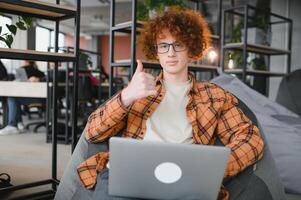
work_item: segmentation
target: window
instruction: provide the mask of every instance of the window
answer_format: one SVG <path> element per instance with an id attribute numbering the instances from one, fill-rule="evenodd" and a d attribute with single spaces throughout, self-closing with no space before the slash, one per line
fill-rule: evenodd
<path id="1" fill-rule="evenodd" d="M 56 33 L 52 30 L 38 26 L 36 28 L 36 50 L 39 51 L 48 51 L 49 46 L 50 47 L 54 47 L 54 33 Z M 60 33 L 59 34 L 59 38 L 58 45 L 59 47 L 63 47 L 64 45 L 64 34 Z M 47 67 L 47 63 L 45 62 L 37 62 L 38 65 L 40 70 L 45 71 L 46 71 Z M 53 52 L 54 50 L 55 49 L 50 50 Z"/>
<path id="2" fill-rule="evenodd" d="M 36 50 L 39 51 L 48 51 L 48 47 L 50 46 L 50 30 L 48 29 L 37 26 L 36 29 Z"/>
<path id="3" fill-rule="evenodd" d="M 6 26 L 6 24 L 12 24 L 12 19 L 10 17 L 4 16 L 0 16 L 0 25 L 2 28 L 1 36 L 2 35 L 6 33 L 9 33 L 9 31 Z M 11 72 L 12 61 L 8 59 L 1 59 L 1 60 L 6 67 L 8 72 L 8 73 L 12 73 Z M 4 42 L 0 42 L 0 48 L 8 48 Z"/>
<path id="4" fill-rule="evenodd" d="M 65 35 L 63 33 L 59 33 L 58 46 L 60 47 L 64 47 L 65 45 L 65 40 L 64 42 L 65 38 Z M 51 46 L 54 47 L 55 33 L 54 31 L 51 31 Z"/>
<path id="5" fill-rule="evenodd" d="M 2 28 L 1 36 L 2 35 L 8 33 L 9 33 L 9 31 L 6 26 L 6 24 L 10 24 L 8 25 L 12 24 L 12 19 L 8 17 L 4 16 L 0 16 L 0 25 Z M 1 42 L 0 41 L 0 46 L 1 48 L 5 48 L 6 47 L 5 43 Z"/>
<path id="6" fill-rule="evenodd" d="M 52 30 L 38 26 L 36 28 L 36 50 L 39 51 L 48 51 L 48 47 L 54 47 L 54 33 L 56 33 Z M 59 38 L 58 45 L 59 47 L 63 47 L 64 45 L 64 37 L 65 37 L 63 33 L 59 33 Z"/>

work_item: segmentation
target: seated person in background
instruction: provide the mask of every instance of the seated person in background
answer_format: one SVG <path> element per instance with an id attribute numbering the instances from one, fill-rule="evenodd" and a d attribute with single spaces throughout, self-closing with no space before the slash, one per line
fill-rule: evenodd
<path id="1" fill-rule="evenodd" d="M 0 130 L 0 136 L 2 135 L 17 134 L 21 132 L 24 128 L 24 126 L 22 122 L 22 118 L 21 105 L 28 105 L 34 103 L 44 103 L 44 99 L 37 98 L 9 97 L 7 98 L 8 110 L 8 125 L 4 128 Z M 34 61 L 26 61 L 26 65 L 21 67 L 25 69 L 28 79 L 29 82 L 36 82 L 45 81 L 45 74 L 41 71 L 40 71 Z"/>
<path id="2" fill-rule="evenodd" d="M 8 80 L 8 75 L 6 67 L 4 65 L 0 59 L 0 81 L 4 81 Z"/>
<path id="3" fill-rule="evenodd" d="M 109 76 L 105 70 L 103 65 L 100 65 L 99 70 L 100 68 L 101 73 L 101 77 L 100 78 L 103 84 L 104 83 L 108 83 L 109 79 Z"/>
<path id="4" fill-rule="evenodd" d="M 8 75 L 6 67 L 4 65 L 0 59 L 0 81 L 7 81 L 8 79 Z M 0 102 L 5 100 L 6 99 L 0 96 Z M 1 109 L 3 109 L 3 104 L 1 104 Z"/>
<path id="5" fill-rule="evenodd" d="M 210 32 L 204 19 L 198 12 L 170 7 L 168 10 L 148 21 L 141 32 L 140 39 L 144 52 L 148 59 L 158 59 L 163 70 L 157 78 L 145 72 L 141 60 L 137 61 L 138 65 L 129 85 L 92 113 L 89 118 L 85 130 L 85 138 L 92 143 L 102 142 L 117 134 L 121 130 L 123 130 L 123 137 L 132 138 L 140 140 L 149 140 L 163 142 L 213 145 L 218 137 L 225 146 L 230 147 L 231 151 L 224 177 L 234 176 L 253 164 L 263 156 L 264 143 L 259 130 L 237 106 L 239 102 L 233 95 L 216 85 L 208 82 L 197 81 L 193 75 L 188 72 L 188 65 L 192 62 L 201 58 L 210 45 Z M 78 168 L 79 177 L 85 187 L 90 190 L 95 186 L 98 174 L 107 167 L 109 152 L 99 152 L 82 163 Z M 94 195 L 93 199 L 116 199 L 107 193 L 107 188 L 100 188 L 96 186 L 94 194 L 102 194 L 103 196 Z M 218 198 L 224 200 L 229 199 L 230 194 L 222 185 Z M 117 199 L 129 199 L 117 197 Z"/>

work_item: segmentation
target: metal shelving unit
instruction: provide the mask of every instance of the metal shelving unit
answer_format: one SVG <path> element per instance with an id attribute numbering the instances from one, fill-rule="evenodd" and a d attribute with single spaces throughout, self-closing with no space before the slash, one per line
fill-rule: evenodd
<path id="1" fill-rule="evenodd" d="M 136 16 L 137 0 L 132 0 L 132 6 L 131 21 L 123 22 L 125 23 L 115 24 L 115 9 L 116 1 L 112 0 L 110 6 L 110 28 L 109 51 L 109 69 L 110 67 L 109 81 L 110 87 L 109 96 L 113 96 L 113 86 L 114 68 L 120 67 L 124 67 L 129 68 L 129 77 L 130 79 L 135 71 L 136 65 L 136 36 L 139 32 L 143 26 L 145 22 L 141 21 L 137 21 Z M 131 55 L 129 60 L 115 60 L 114 56 L 115 32 L 127 33 L 131 35 L 131 47 L 130 49 Z M 201 64 L 193 64 L 189 66 L 189 70 L 194 72 L 205 71 L 216 73 L 218 66 L 207 65 Z M 220 34 L 221 11 L 222 5 L 222 0 L 217 0 L 217 4 L 219 12 L 218 13 L 218 28 L 217 35 L 212 35 L 212 40 L 219 44 Z M 145 67 L 155 69 L 161 69 L 159 62 L 142 61 Z M 198 10 L 199 8 L 199 4 L 201 0 L 189 0 L 195 4 L 195 9 Z"/>
<path id="2" fill-rule="evenodd" d="M 60 87 L 64 87 L 66 98 L 66 108 L 65 119 L 60 122 L 64 121 L 65 122 L 64 126 L 65 126 L 64 132 L 63 134 L 59 134 L 57 135 L 57 139 L 64 142 L 65 144 L 69 144 L 72 140 L 69 127 L 71 126 L 71 124 L 69 116 L 70 104 L 69 105 L 70 99 L 70 89 L 73 88 L 73 84 L 70 81 L 70 70 L 74 68 L 74 64 L 70 67 L 70 63 L 68 62 L 65 70 L 65 78 L 64 83 L 58 83 L 59 88 Z M 100 66 L 101 60 L 101 55 L 99 52 L 91 51 L 83 49 L 78 49 L 79 52 L 97 56 L 97 65 Z M 65 54 L 69 55 L 70 53 L 74 54 L 74 48 L 69 46 L 65 46 L 67 47 L 59 47 L 59 51 L 65 52 L 63 53 L 58 53 L 61 54 Z M 86 69 L 78 69 L 79 74 L 80 73 L 85 72 L 92 72 L 99 73 L 100 79 L 100 83 L 101 81 L 101 76 L 102 72 L 101 69 L 96 69 L 92 70 Z M 50 142 L 52 140 L 52 136 L 48 131 L 46 134 L 46 142 Z M 98 89 L 99 95 L 98 97 L 100 102 L 101 98 L 100 94 L 102 90 L 101 86 L 99 86 L 99 91 Z M 53 47 L 48 47 L 48 52 L 50 52 L 55 49 Z M 77 134 L 77 139 L 81 136 Z M 49 66 L 47 68 L 49 71 Z"/>
<path id="3" fill-rule="evenodd" d="M 254 17 L 250 14 L 257 10 L 254 6 L 246 5 L 229 8 L 223 11 L 222 21 L 221 40 L 221 55 L 220 60 L 222 71 L 228 73 L 235 74 L 241 76 L 243 82 L 246 82 L 246 76 L 249 75 L 256 77 L 262 77 L 266 78 L 271 77 L 280 77 L 284 76 L 290 72 L 291 64 L 291 54 L 292 32 L 292 20 L 288 18 L 279 15 L 271 12 L 267 13 L 270 19 L 269 26 L 271 26 L 274 24 L 288 24 L 287 45 L 286 49 L 276 48 L 268 45 L 256 44 L 252 44 L 248 43 L 248 31 L 243 32 L 243 37 L 242 42 L 234 43 L 226 43 L 226 32 L 225 28 L 226 20 L 225 16 L 229 13 L 243 18 L 243 29 L 248 30 L 249 26 L 249 21 Z M 243 63 L 242 68 L 236 69 L 225 69 L 225 52 L 229 50 L 235 50 L 242 51 L 242 59 Z M 257 70 L 247 69 L 247 54 L 248 52 L 267 56 L 267 70 Z M 286 64 L 286 69 L 281 72 L 275 72 L 271 71 L 270 66 L 270 56 L 278 56 L 280 55 L 287 55 Z M 268 84 L 265 91 L 266 95 L 268 91 Z M 278 19 L 272 21 L 271 17 Z"/>
<path id="4" fill-rule="evenodd" d="M 74 75 L 73 82 L 74 87 L 72 107 L 72 150 L 74 149 L 76 142 L 76 138 L 77 110 L 77 93 L 78 71 L 78 59 L 79 39 L 80 17 L 80 10 L 81 0 L 76 0 L 77 6 L 76 8 L 60 5 L 60 0 L 56 0 L 55 3 L 48 3 L 35 0 L 0 0 L 0 12 L 11 14 L 28 16 L 43 19 L 50 20 L 55 22 L 55 51 L 54 53 L 29 50 L 13 49 L 0 48 L 0 58 L 9 59 L 44 61 L 55 62 L 52 86 L 52 107 L 51 120 L 46 127 L 46 132 L 48 133 L 50 124 L 51 125 L 52 137 L 52 173 L 51 178 L 44 180 L 6 188 L 0 190 L 2 192 L 9 192 L 47 185 L 51 184 L 51 189 L 26 195 L 16 197 L 11 199 L 53 199 L 55 194 L 57 185 L 59 184 L 59 180 L 57 178 L 57 78 L 58 62 L 73 62 L 74 66 L 73 71 Z M 58 53 L 58 45 L 59 23 L 63 20 L 70 19 L 74 18 L 75 29 L 74 30 L 74 53 L 70 54 Z M 49 94 L 46 103 L 49 107 Z"/>

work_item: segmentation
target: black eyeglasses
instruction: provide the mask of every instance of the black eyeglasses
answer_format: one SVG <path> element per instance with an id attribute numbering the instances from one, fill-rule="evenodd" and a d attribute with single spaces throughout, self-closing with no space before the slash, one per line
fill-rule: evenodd
<path id="1" fill-rule="evenodd" d="M 177 42 L 173 42 L 175 43 L 162 43 L 155 45 L 157 52 L 158 53 L 162 54 L 163 53 L 167 53 L 169 51 L 170 47 L 171 46 L 172 46 L 174 51 L 176 52 L 180 52 L 186 50 L 186 46 L 184 44 Z"/>

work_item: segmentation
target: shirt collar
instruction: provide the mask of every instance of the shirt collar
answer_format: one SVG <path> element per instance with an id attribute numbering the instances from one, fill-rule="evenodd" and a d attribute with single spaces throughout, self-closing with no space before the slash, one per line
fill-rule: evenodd
<path id="1" fill-rule="evenodd" d="M 194 76 L 191 72 L 188 72 L 188 79 L 191 80 L 191 84 L 189 90 L 187 91 L 187 95 L 192 94 L 197 94 L 196 85 L 196 80 Z M 155 80 L 157 86 L 158 85 L 163 85 L 163 70 L 161 70 L 160 74 L 157 76 Z"/>

